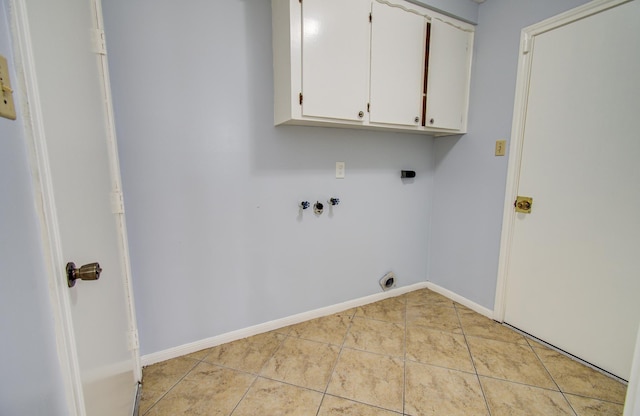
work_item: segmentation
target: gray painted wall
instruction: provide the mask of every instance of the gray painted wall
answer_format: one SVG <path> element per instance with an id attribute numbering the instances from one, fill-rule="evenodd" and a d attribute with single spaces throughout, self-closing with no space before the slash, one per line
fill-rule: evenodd
<path id="1" fill-rule="evenodd" d="M 40 237 L 39 221 L 37 217 L 32 180 L 30 174 L 21 116 L 15 122 L 0 117 L 0 332 L 2 339 L 0 345 L 0 415 L 68 415 L 56 351 L 54 325 Z M 8 59 L 10 68 L 14 70 L 5 0 L 0 3 L 0 54 Z M 12 72 L 12 83 L 15 89 L 16 77 Z"/>
<path id="2" fill-rule="evenodd" d="M 442 138 L 435 141 L 436 165 L 429 276 L 431 281 L 493 310 L 496 284 L 508 157 L 494 157 L 495 140 L 510 139 L 519 47 L 520 32 L 525 27 L 587 2 L 586 0 L 541 0 L 533 1 L 489 0 L 479 7 L 478 25 L 476 29 L 468 133 L 463 138 Z"/>
<path id="3" fill-rule="evenodd" d="M 378 279 L 392 269 L 402 286 L 427 280 L 429 222 L 433 192 L 433 139 L 428 136 L 312 127 L 273 127 L 273 88 L 270 1 L 193 2 L 189 8 L 178 2 L 111 0 L 103 4 L 130 244 L 133 279 L 142 355 L 147 354 L 272 320 L 380 292 Z M 341 198 L 341 205 L 317 218 L 310 210 L 301 213 L 297 206 L 300 200 L 324 201 L 333 196 Z M 335 161 L 346 161 L 346 179 L 335 180 Z M 416 180 L 403 182 L 400 178 L 401 169 L 416 170 Z"/>

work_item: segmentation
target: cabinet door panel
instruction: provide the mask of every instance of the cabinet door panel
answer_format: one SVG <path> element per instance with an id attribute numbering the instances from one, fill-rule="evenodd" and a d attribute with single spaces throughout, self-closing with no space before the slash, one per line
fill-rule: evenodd
<path id="1" fill-rule="evenodd" d="M 421 114 L 424 66 L 426 19 L 422 16 L 394 7 L 374 2 L 371 41 L 371 65 L 370 122 L 419 126 Z"/>
<path id="2" fill-rule="evenodd" d="M 302 85 L 303 101 L 302 108 L 303 116 L 321 117 L 361 121 L 360 112 L 365 113 L 368 94 L 368 84 L 370 40 L 369 25 L 370 0 L 303 0 L 302 5 Z"/>
<path id="3" fill-rule="evenodd" d="M 469 48 L 471 34 L 434 18 L 431 23 L 430 49 L 429 60 L 427 94 L 427 126 L 439 128 L 454 129 L 458 130 L 462 128 L 466 111 L 469 76 Z"/>

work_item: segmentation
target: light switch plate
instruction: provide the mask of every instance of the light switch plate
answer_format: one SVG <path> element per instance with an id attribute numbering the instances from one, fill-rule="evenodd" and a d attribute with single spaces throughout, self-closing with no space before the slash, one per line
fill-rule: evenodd
<path id="1" fill-rule="evenodd" d="M 344 179 L 345 177 L 345 162 L 336 162 L 336 178 L 339 179 Z"/>
<path id="2" fill-rule="evenodd" d="M 9 77 L 9 73 L 7 61 L 5 57 L 0 55 L 0 116 L 13 120 L 16 120 L 16 114 L 11 86 Z"/>
<path id="3" fill-rule="evenodd" d="M 505 156 L 506 152 L 506 140 L 498 140 L 496 141 L 495 150 L 495 156 Z"/>

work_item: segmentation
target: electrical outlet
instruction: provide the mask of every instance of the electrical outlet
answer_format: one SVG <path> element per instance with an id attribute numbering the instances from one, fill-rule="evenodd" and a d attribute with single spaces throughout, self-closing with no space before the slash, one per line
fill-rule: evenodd
<path id="1" fill-rule="evenodd" d="M 16 114 L 11 86 L 9 76 L 9 71 L 6 58 L 0 55 L 0 116 L 13 120 L 16 120 Z"/>
<path id="2" fill-rule="evenodd" d="M 344 179 L 345 177 L 345 171 L 346 167 L 345 166 L 345 162 L 336 162 L 336 178 L 339 179 Z"/>
<path id="3" fill-rule="evenodd" d="M 495 156 L 505 156 L 506 152 L 506 140 L 497 140 L 495 146 Z"/>

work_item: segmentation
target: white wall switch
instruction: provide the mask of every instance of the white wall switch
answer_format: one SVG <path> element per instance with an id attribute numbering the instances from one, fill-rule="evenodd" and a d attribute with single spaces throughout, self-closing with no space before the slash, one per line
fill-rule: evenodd
<path id="1" fill-rule="evenodd" d="M 6 58 L 0 55 L 0 116 L 13 120 L 16 120 L 16 113 L 13 98 L 13 90 L 12 92 L 9 76 L 9 71 Z"/>
<path id="2" fill-rule="evenodd" d="M 344 179 L 345 177 L 345 162 L 336 162 L 336 178 L 339 179 Z"/>
<path id="3" fill-rule="evenodd" d="M 495 156 L 505 156 L 506 152 L 506 140 L 498 140 L 496 141 L 495 150 Z"/>

